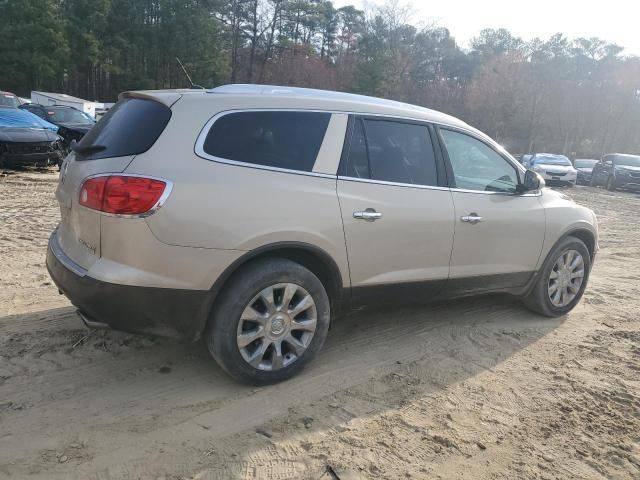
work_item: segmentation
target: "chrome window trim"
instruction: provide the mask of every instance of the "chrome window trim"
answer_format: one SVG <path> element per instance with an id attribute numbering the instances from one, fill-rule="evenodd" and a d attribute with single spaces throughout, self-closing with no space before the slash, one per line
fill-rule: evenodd
<path id="1" fill-rule="evenodd" d="M 173 189 L 173 182 L 164 178 L 141 174 L 113 172 L 90 175 L 83 179 L 75 193 L 75 196 L 78 202 L 78 207 L 101 215 L 118 218 L 146 218 L 152 215 L 160 209 L 165 204 Z M 166 185 L 164 192 L 155 204 L 147 211 L 141 214 L 115 214 L 89 208 L 79 203 L 79 199 L 80 193 L 85 182 L 89 179 L 107 176 L 115 176 L 128 177 L 145 178 L 164 182 Z"/>
<path id="2" fill-rule="evenodd" d="M 401 116 L 383 113 L 360 112 L 352 110 L 289 108 L 240 108 L 220 111 L 211 117 L 205 124 L 198 135 L 194 148 L 194 153 L 199 157 L 209 161 L 229 165 L 268 171 L 307 176 L 377 184 L 410 188 L 415 188 L 456 191 L 468 193 L 516 196 L 540 196 L 542 192 L 538 190 L 534 192 L 521 194 L 505 192 L 491 192 L 460 189 L 447 187 L 399 183 L 357 178 L 337 175 L 337 166 L 335 174 L 330 174 L 260 165 L 217 157 L 206 153 L 203 148 L 206 137 L 213 124 L 220 118 L 229 114 L 243 112 L 264 112 L 268 111 L 303 112 L 355 115 L 365 117 L 378 117 L 393 120 L 414 122 L 457 130 L 468 135 L 486 144 L 495 151 L 496 147 L 490 143 L 491 139 L 485 138 L 474 131 L 463 127 L 442 122 L 409 116 Z M 522 174 L 527 170 L 509 155 L 505 149 L 505 154 L 496 152 Z M 317 156 L 312 169 L 313 170 L 317 161 Z"/>
<path id="3" fill-rule="evenodd" d="M 514 197 L 532 197 L 541 196 L 542 192 L 541 190 L 534 191 L 520 194 L 520 193 L 485 191 L 462 189 L 438 186 L 434 186 L 415 184 L 410 184 L 376 180 L 345 176 L 338 176 L 337 179 L 343 181 L 347 181 L 363 183 L 368 183 L 391 186 L 409 188 L 413 188 L 445 191 L 467 193 L 490 195 L 498 195 Z"/>
<path id="4" fill-rule="evenodd" d="M 331 115 L 338 112 L 323 110 L 288 108 L 250 108 L 246 109 L 234 109 L 219 112 L 208 120 L 198 135 L 194 148 L 194 153 L 198 156 L 208 161 L 242 167 L 284 173 L 335 179 L 337 175 L 315 172 L 313 170 L 316 165 L 320 149 L 316 155 L 311 171 L 290 169 L 250 163 L 213 156 L 204 151 L 204 144 L 207 136 L 210 130 L 217 120 L 227 115 L 235 113 L 258 112 L 298 112 L 325 113 Z M 328 125 L 319 148 L 321 148 L 328 130 Z"/>
<path id="5" fill-rule="evenodd" d="M 293 108 L 242 108 L 221 111 L 212 116 L 205 124 L 198 135 L 194 148 L 194 152 L 197 156 L 206 160 L 218 163 L 248 168 L 292 174 L 335 179 L 337 176 L 337 167 L 336 174 L 317 173 L 312 170 L 316 167 L 317 157 L 311 172 L 260 165 L 217 157 L 209 154 L 204 151 L 204 145 L 208 132 L 216 121 L 223 116 L 234 113 L 247 112 L 266 112 L 271 111 L 294 112 L 305 112 L 353 115 L 377 117 L 415 122 L 453 128 L 459 128 L 467 133 L 467 130 L 460 127 L 440 122 L 434 121 L 408 116 L 401 116 L 389 114 L 361 112 L 349 110 L 341 110 L 331 109 L 327 110 L 317 109 Z"/>
<path id="6" fill-rule="evenodd" d="M 356 177 L 352 177 L 339 175 L 336 179 L 343 181 L 349 181 L 363 183 L 369 183 L 390 186 L 395 186 L 399 187 L 412 188 L 425 189 L 447 191 L 452 190 L 448 187 L 436 186 L 417 184 L 413 184 L 394 182 L 378 180 L 370 179 L 365 179 Z"/>

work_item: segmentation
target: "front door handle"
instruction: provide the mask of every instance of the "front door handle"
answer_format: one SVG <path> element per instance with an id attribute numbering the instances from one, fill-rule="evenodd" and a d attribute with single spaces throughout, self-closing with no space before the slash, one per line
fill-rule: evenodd
<path id="1" fill-rule="evenodd" d="M 361 219 L 367 221 L 372 222 L 381 218 L 382 218 L 382 213 L 378 212 L 371 208 L 368 208 L 363 211 L 357 211 L 353 212 L 353 218 L 357 219 Z"/>
<path id="2" fill-rule="evenodd" d="M 469 214 L 469 215 L 461 217 L 461 221 L 473 224 L 477 224 L 483 220 L 483 217 L 474 212 L 473 212 Z"/>

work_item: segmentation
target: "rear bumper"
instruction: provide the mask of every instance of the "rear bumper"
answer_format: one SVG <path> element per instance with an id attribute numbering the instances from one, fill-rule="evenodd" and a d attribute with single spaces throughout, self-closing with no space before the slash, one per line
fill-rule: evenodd
<path id="1" fill-rule="evenodd" d="M 209 291 L 130 286 L 104 282 L 89 276 L 87 271 L 67 257 L 59 246 L 55 230 L 50 237 L 47 253 L 46 264 L 50 275 L 58 288 L 79 310 L 83 319 L 88 326 L 107 326 L 117 330 L 192 340 L 198 338 L 201 326 L 205 324 L 210 306 L 210 295 Z"/>

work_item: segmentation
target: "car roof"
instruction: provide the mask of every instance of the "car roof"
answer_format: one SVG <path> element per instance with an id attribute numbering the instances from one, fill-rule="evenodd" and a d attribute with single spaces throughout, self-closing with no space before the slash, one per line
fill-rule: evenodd
<path id="1" fill-rule="evenodd" d="M 341 111 L 358 113 L 387 115 L 410 118 L 464 128 L 486 136 L 456 117 L 431 109 L 397 101 L 342 92 L 295 87 L 270 85 L 238 84 L 231 84 L 205 90 L 191 89 L 156 90 L 125 92 L 120 97 L 150 97 L 165 104 L 170 106 L 182 97 L 198 97 L 198 101 L 209 99 L 213 101 L 220 95 L 233 96 L 240 98 L 261 97 L 271 97 L 299 101 L 301 108 L 322 110 Z"/>
<path id="2" fill-rule="evenodd" d="M 627 157 L 636 158 L 640 157 L 640 155 L 626 154 L 616 153 L 612 153 L 610 154 L 606 154 L 603 156 L 610 156 L 623 157 Z"/>

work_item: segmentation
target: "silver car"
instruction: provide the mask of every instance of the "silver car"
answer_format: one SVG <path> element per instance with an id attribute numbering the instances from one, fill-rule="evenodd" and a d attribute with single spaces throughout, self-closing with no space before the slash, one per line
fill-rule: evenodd
<path id="1" fill-rule="evenodd" d="M 330 323 L 354 307 L 414 303 L 499 291 L 516 295 L 532 310 L 553 318 L 570 312 L 583 294 L 598 245 L 597 221 L 592 211 L 545 187 L 539 175 L 524 168 L 490 138 L 456 118 L 412 105 L 341 93 L 271 86 L 231 85 L 208 90 L 171 90 L 122 93 L 119 101 L 76 146 L 63 164 L 57 193 L 62 219 L 49 241 L 47 266 L 60 291 L 70 299 L 87 325 L 192 339 L 204 338 L 214 358 L 232 377 L 254 383 L 272 383 L 291 377 L 313 358 L 324 343 Z"/>

